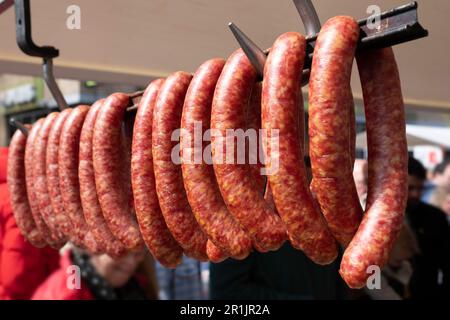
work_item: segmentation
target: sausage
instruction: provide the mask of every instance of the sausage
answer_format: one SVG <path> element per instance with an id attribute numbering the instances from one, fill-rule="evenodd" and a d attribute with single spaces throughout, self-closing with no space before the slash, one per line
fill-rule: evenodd
<path id="1" fill-rule="evenodd" d="M 183 72 L 176 72 L 168 77 L 161 86 L 153 112 L 152 150 L 157 194 L 162 213 L 169 229 L 173 236 L 184 250 L 186 254 L 200 260 L 207 260 L 206 249 L 206 243 L 208 239 L 197 223 L 188 201 L 184 187 L 181 166 L 175 162 L 180 153 L 175 154 L 176 147 L 178 142 L 173 140 L 175 132 L 180 129 L 184 98 L 193 75 Z"/>
<path id="2" fill-rule="evenodd" d="M 80 187 L 80 197 L 85 219 L 87 224 L 93 235 L 95 240 L 105 249 L 105 253 L 114 258 L 118 258 L 122 256 L 127 252 L 126 249 L 118 239 L 114 237 L 107 224 L 103 215 L 97 195 L 95 184 L 95 179 L 92 154 L 92 141 L 94 130 L 95 121 L 99 110 L 103 105 L 105 99 L 101 99 L 92 105 L 87 114 L 83 124 L 80 136 L 79 153 L 79 160 L 78 175 Z"/>
<path id="3" fill-rule="evenodd" d="M 246 114 L 246 126 L 247 130 L 251 129 L 255 131 L 257 135 L 257 137 L 255 141 L 256 147 L 250 148 L 251 142 L 247 145 L 247 160 L 250 165 L 251 174 L 255 180 L 257 188 L 260 192 L 264 193 L 266 185 L 267 177 L 261 174 L 261 169 L 265 166 L 261 161 L 257 161 L 259 154 L 259 150 L 262 146 L 262 143 L 260 143 L 260 136 L 259 131 L 261 128 L 261 105 L 262 83 L 258 81 L 253 87 L 251 96 Z"/>
<path id="4" fill-rule="evenodd" d="M 357 62 L 362 86 L 367 129 L 369 174 L 368 179 L 368 193 L 366 210 L 357 232 L 344 253 L 340 268 L 340 274 L 348 285 L 353 288 L 362 288 L 370 275 L 368 266 L 378 266 L 382 268 L 386 262 L 390 251 L 396 239 L 403 222 L 407 199 L 408 177 L 408 157 L 406 135 L 404 107 L 398 70 L 392 48 L 386 48 L 357 54 Z"/>
<path id="5" fill-rule="evenodd" d="M 62 128 L 67 118 L 73 110 L 71 107 L 61 112 L 51 128 L 48 136 L 46 155 L 46 168 L 47 186 L 54 215 L 56 220 L 56 224 L 65 236 L 66 235 L 76 246 L 83 247 L 82 243 L 77 242 L 74 236 L 73 227 L 68 215 L 65 211 L 62 201 L 61 191 L 59 177 L 59 170 L 58 157 L 59 153 L 60 139 Z"/>
<path id="6" fill-rule="evenodd" d="M 130 102 L 129 96 L 123 93 L 116 93 L 109 96 L 106 100 L 103 107 L 99 111 L 95 122 L 93 140 L 93 161 L 97 194 L 104 216 L 113 235 L 123 243 L 128 250 L 136 250 L 142 248 L 143 242 L 135 216 L 133 204 L 130 178 L 127 174 L 126 161 L 125 156 L 127 151 L 123 149 L 123 137 L 121 128 L 123 121 L 125 112 Z"/>
<path id="7" fill-rule="evenodd" d="M 352 17 L 340 16 L 330 19 L 325 23 L 320 32 L 315 45 L 309 84 L 309 121 L 310 155 L 314 188 L 319 205 L 333 235 L 344 248 L 348 245 L 356 231 L 362 218 L 362 211 L 353 177 L 354 145 L 351 140 L 355 137 L 350 135 L 354 128 L 354 117 L 350 119 L 353 107 L 353 100 L 350 87 L 350 80 L 353 60 L 359 35 L 359 25 Z M 342 128 L 351 128 L 346 130 Z"/>
<path id="8" fill-rule="evenodd" d="M 214 170 L 221 193 L 229 210 L 251 236 L 258 247 L 264 250 L 278 250 L 286 239 L 286 229 L 280 218 L 268 205 L 265 201 L 262 193 L 257 190 L 255 181 L 252 177 L 249 164 L 239 164 L 240 160 L 235 146 L 239 143 L 237 136 L 240 132 L 233 130 L 245 128 L 246 109 L 256 78 L 256 72 L 241 49 L 239 49 L 230 56 L 225 65 L 217 83 L 213 99 L 211 120 L 213 161 Z M 231 136 L 230 131 L 236 134 Z M 229 158 L 233 161 L 225 161 Z"/>
<path id="9" fill-rule="evenodd" d="M 64 209 L 70 220 L 73 230 L 73 236 L 76 243 L 80 243 L 92 253 L 103 253 L 105 250 L 101 243 L 97 243 L 85 220 L 80 195 L 80 188 L 78 176 L 79 154 L 79 150 L 80 136 L 83 123 L 90 106 L 80 105 L 72 110 L 64 123 L 61 131 L 58 155 L 58 169 L 59 179 L 62 201 Z"/>
<path id="10" fill-rule="evenodd" d="M 214 244 L 211 240 L 208 240 L 206 247 L 206 249 L 207 255 L 209 260 L 214 263 L 218 263 L 222 262 L 228 258 L 229 254 L 215 245 Z"/>
<path id="11" fill-rule="evenodd" d="M 44 221 L 51 231 L 52 237 L 62 244 L 63 244 L 67 241 L 67 237 L 62 232 L 58 225 L 55 214 L 52 207 L 48 188 L 46 170 L 46 155 L 48 139 L 51 128 L 54 124 L 59 115 L 59 112 L 53 112 L 46 117 L 36 138 L 34 149 L 34 164 L 33 168 L 34 176 L 34 187 L 41 215 Z"/>
<path id="12" fill-rule="evenodd" d="M 60 243 L 56 243 L 54 238 L 53 238 L 50 230 L 42 217 L 39 209 L 39 205 L 34 185 L 35 183 L 35 179 L 33 167 L 34 165 L 34 154 L 36 138 L 42 126 L 44 119 L 39 119 L 33 126 L 29 132 L 26 144 L 25 155 L 25 174 L 28 200 L 33 218 L 38 230 L 49 245 L 56 248 L 60 246 Z"/>
<path id="13" fill-rule="evenodd" d="M 132 185 L 136 214 L 143 239 L 153 256 L 164 266 L 172 269 L 182 262 L 183 250 L 176 241 L 168 229 L 160 208 L 157 195 L 153 165 L 152 146 L 152 132 L 153 112 L 159 90 L 164 81 L 163 79 L 158 79 L 150 83 L 141 99 L 134 124 L 132 146 L 132 158 L 131 163 Z"/>
<path id="14" fill-rule="evenodd" d="M 32 245 L 41 248 L 46 245 L 45 239 L 37 227 L 33 217 L 28 199 L 26 182 L 25 179 L 25 149 L 27 141 L 27 137 L 18 129 L 13 136 L 10 143 L 8 157 L 7 184 L 9 189 L 11 205 L 16 222 L 21 233 Z"/>
<path id="15" fill-rule="evenodd" d="M 330 264 L 336 257 L 338 252 L 336 243 L 315 203 L 309 188 L 302 147 L 303 133 L 299 128 L 299 119 L 304 118 L 298 114 L 303 112 L 303 107 L 299 107 L 299 103 L 302 104 L 301 83 L 301 78 L 305 54 L 306 39 L 300 34 L 293 32 L 288 32 L 278 37 L 271 49 L 264 71 L 262 99 L 262 125 L 266 132 L 263 136 L 265 152 L 267 157 L 266 166 L 268 170 L 268 178 L 276 207 L 288 230 L 289 239 L 294 247 L 303 251 L 313 261 L 318 264 Z"/>
<path id="16" fill-rule="evenodd" d="M 207 148 L 207 131 L 210 127 L 211 106 L 216 84 L 225 63 L 224 59 L 211 59 L 202 64 L 195 73 L 185 97 L 181 122 L 181 148 L 183 181 L 189 203 L 196 219 L 209 238 L 211 243 L 207 243 L 207 253 L 210 260 L 214 262 L 219 262 L 229 255 L 236 259 L 243 259 L 248 256 L 251 250 L 251 239 L 241 227 L 228 210 L 222 197 L 214 175 L 214 171 L 210 161 L 206 161 L 207 157 L 211 157 L 211 150 Z M 197 144 L 195 134 L 200 135 L 201 142 Z M 200 161 L 194 161 L 197 154 L 201 155 Z M 220 255 L 216 249 L 222 250 Z M 213 244 L 219 248 L 214 248 Z"/>

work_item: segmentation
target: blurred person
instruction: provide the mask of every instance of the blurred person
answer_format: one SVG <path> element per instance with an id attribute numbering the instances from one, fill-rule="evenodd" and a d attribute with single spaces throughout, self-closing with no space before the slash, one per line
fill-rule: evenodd
<path id="1" fill-rule="evenodd" d="M 368 180 L 368 161 L 365 159 L 356 159 L 354 165 L 353 175 L 358 195 L 361 204 L 364 209 L 366 201 L 367 196 Z"/>
<path id="2" fill-rule="evenodd" d="M 448 222 L 450 223 L 450 187 L 446 188 L 442 187 L 437 187 L 433 192 L 430 197 L 430 199 L 429 203 L 439 208 L 446 213 Z"/>
<path id="3" fill-rule="evenodd" d="M 421 201 L 421 197 L 424 184 L 426 177 L 426 171 L 422 164 L 410 156 L 408 168 L 408 198 L 405 218 L 407 223 L 413 232 L 417 241 L 420 250 L 420 254 L 416 255 L 415 259 L 413 275 L 411 281 L 411 294 L 412 298 L 446 298 L 450 297 L 450 229 L 444 212 L 437 208 Z"/>
<path id="4" fill-rule="evenodd" d="M 6 181 L 7 173 L 7 162 L 8 148 L 0 148 L 0 300 L 25 300 L 29 299 L 35 290 L 58 266 L 59 253 L 57 250 L 47 247 L 40 249 L 33 246 L 23 237 L 16 223 L 12 210 L 9 197 L 9 192 Z"/>
<path id="5" fill-rule="evenodd" d="M 92 255 L 78 248 L 71 248 L 62 254 L 59 267 L 37 288 L 32 297 L 33 300 L 138 300 L 157 299 L 157 288 L 153 260 L 146 250 L 129 253 L 122 257 L 115 260 L 106 254 Z"/>
<path id="6" fill-rule="evenodd" d="M 348 297 L 348 291 L 338 273 L 339 265 L 339 259 L 327 266 L 319 266 L 306 257 L 302 251 L 294 249 L 287 241 L 279 250 L 265 253 L 253 252 L 244 260 L 228 259 L 218 264 L 210 264 L 210 293 L 211 299 L 283 300 L 325 300 L 344 299 Z"/>
<path id="7" fill-rule="evenodd" d="M 420 249 L 419 248 L 413 232 L 407 224 L 404 224 L 399 233 L 399 235 L 390 253 L 389 258 L 381 273 L 381 278 L 380 289 L 371 290 L 365 287 L 365 291 L 372 300 L 402 300 L 411 298 L 410 284 L 413 273 L 413 261 L 416 255 L 420 253 Z"/>
<path id="8" fill-rule="evenodd" d="M 450 188 L 450 157 L 446 157 L 440 164 L 435 167 L 433 171 L 429 180 L 425 182 L 422 197 L 422 201 L 429 203 L 431 195 L 435 189 L 439 187 L 446 188 Z"/>
<path id="9" fill-rule="evenodd" d="M 182 263 L 173 269 L 166 268 L 157 262 L 156 269 L 159 288 L 159 298 L 163 300 L 203 300 L 208 299 L 208 294 L 204 283 L 206 279 L 203 278 L 204 269 L 207 264 L 186 256 L 183 256 Z"/>

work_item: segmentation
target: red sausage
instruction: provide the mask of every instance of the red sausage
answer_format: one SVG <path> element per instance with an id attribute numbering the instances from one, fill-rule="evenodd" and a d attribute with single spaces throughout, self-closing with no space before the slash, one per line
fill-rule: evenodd
<path id="1" fill-rule="evenodd" d="M 85 220 L 80 197 L 80 188 L 78 176 L 79 152 L 79 148 L 80 136 L 83 123 L 89 109 L 89 106 L 81 105 L 72 110 L 72 111 L 65 121 L 61 131 L 58 158 L 58 169 L 61 193 L 63 206 L 71 222 L 73 230 L 73 236 L 76 243 L 82 243 L 91 253 L 102 253 L 106 249 L 99 243 L 97 243 Z"/>
<path id="2" fill-rule="evenodd" d="M 36 138 L 42 126 L 44 119 L 39 119 L 33 126 L 29 132 L 26 144 L 25 155 L 25 173 L 27 190 L 28 200 L 33 218 L 38 229 L 48 244 L 53 247 L 56 247 L 60 244 L 56 244 L 53 238 L 50 230 L 46 224 L 40 213 L 38 201 L 34 185 L 35 179 L 33 167 L 35 161 L 34 154 Z"/>
<path id="3" fill-rule="evenodd" d="M 48 136 L 46 155 L 46 168 L 47 186 L 54 215 L 56 220 L 56 224 L 61 231 L 65 235 L 76 245 L 82 247 L 82 243 L 76 242 L 71 222 L 68 215 L 64 209 L 61 193 L 59 177 L 59 171 L 58 158 L 61 132 L 64 124 L 67 118 L 73 109 L 69 108 L 61 112 L 51 128 Z"/>
<path id="4" fill-rule="evenodd" d="M 222 250 L 218 247 L 210 240 L 208 240 L 206 248 L 207 255 L 209 260 L 214 263 L 218 263 L 222 262 L 228 258 L 230 256 L 226 252 Z"/>
<path id="5" fill-rule="evenodd" d="M 95 123 L 93 141 L 93 160 L 97 193 L 104 216 L 113 235 L 123 243 L 128 250 L 140 249 L 143 243 L 133 209 L 131 185 L 130 178 L 128 174 L 126 155 L 127 151 L 123 149 L 124 144 L 124 140 L 121 128 L 126 110 L 130 102 L 129 96 L 122 93 L 116 93 L 109 96 L 106 100 L 103 107 L 99 111 Z"/>
<path id="6" fill-rule="evenodd" d="M 266 203 L 262 194 L 257 189 L 255 181 L 252 177 L 249 164 L 239 164 L 238 152 L 243 150 L 235 150 L 238 143 L 237 134 L 233 136 L 233 130 L 245 128 L 246 111 L 252 89 L 256 80 L 256 72 L 243 52 L 240 48 L 232 54 L 227 61 L 217 83 L 212 104 L 211 126 L 212 130 L 212 145 L 214 170 L 220 190 L 229 210 L 251 236 L 259 248 L 266 250 L 278 250 L 286 239 L 286 229 L 279 216 Z M 232 148 L 226 148 L 226 144 L 235 146 Z M 232 162 L 225 161 L 231 156 Z"/>
<path id="7" fill-rule="evenodd" d="M 205 157 L 211 157 L 211 151 L 207 149 L 206 143 L 203 138 L 210 126 L 211 106 L 216 84 L 225 63 L 224 59 L 212 59 L 201 65 L 196 72 L 192 80 L 185 98 L 181 123 L 182 132 L 181 137 L 182 171 L 184 185 L 189 203 L 197 221 L 208 236 L 210 240 L 207 245 L 207 253 L 210 260 L 214 262 L 219 262 L 225 259 L 227 254 L 239 260 L 247 257 L 251 250 L 251 240 L 228 210 L 223 200 L 217 183 L 215 179 L 213 167 L 206 161 Z M 197 144 L 195 133 L 199 134 L 201 140 Z M 195 155 L 200 155 L 200 161 L 196 161 Z"/>
<path id="8" fill-rule="evenodd" d="M 408 181 L 408 156 L 406 138 L 404 107 L 398 70 L 392 48 L 386 48 L 357 54 L 357 60 L 363 91 L 367 129 L 369 174 L 368 181 L 368 193 L 366 211 L 357 232 L 344 254 L 341 264 L 340 273 L 347 284 L 353 288 L 362 288 L 370 274 L 369 266 L 383 267 L 387 260 L 391 249 L 402 225 L 406 205 Z"/>
<path id="9" fill-rule="evenodd" d="M 186 254 L 201 260 L 207 260 L 206 249 L 206 243 L 208 239 L 196 221 L 188 201 L 184 187 L 180 163 L 175 163 L 179 154 L 175 150 L 178 143 L 173 133 L 180 129 L 184 98 L 193 75 L 183 72 L 176 72 L 168 77 L 160 89 L 154 109 L 152 143 L 152 150 L 156 185 L 156 189 L 162 213 L 169 229 L 174 237 L 184 250 Z"/>
<path id="10" fill-rule="evenodd" d="M 267 137 L 263 136 L 267 156 L 266 167 L 269 171 L 268 178 L 276 207 L 287 227 L 290 240 L 294 247 L 302 250 L 310 259 L 319 264 L 330 264 L 336 257 L 338 252 L 336 243 L 315 203 L 309 188 L 302 149 L 303 132 L 299 130 L 299 119 L 304 118 L 298 114 L 303 112 L 303 107 L 299 107 L 299 103 L 302 103 L 301 86 L 301 77 L 305 53 L 306 42 L 303 36 L 294 32 L 289 32 L 278 37 L 271 50 L 266 63 L 264 73 L 262 101 L 262 124 L 267 133 Z"/>
<path id="11" fill-rule="evenodd" d="M 55 214 L 52 207 L 48 188 L 46 170 L 46 154 L 50 130 L 59 116 L 59 112 L 55 112 L 48 115 L 44 121 L 40 130 L 36 138 L 34 149 L 34 163 L 33 170 L 35 178 L 34 179 L 34 186 L 41 216 L 52 233 L 52 237 L 58 240 L 62 244 L 67 241 L 67 237 L 63 234 L 61 229 L 58 225 Z"/>
<path id="12" fill-rule="evenodd" d="M 132 147 L 132 154 L 131 169 L 133 193 L 136 213 L 142 236 L 147 246 L 154 257 L 164 266 L 172 269 L 181 263 L 183 251 L 168 229 L 160 208 L 157 196 L 153 165 L 152 146 L 152 132 L 153 112 L 159 90 L 164 81 L 163 79 L 159 79 L 150 83 L 141 99 L 134 124 Z"/>
<path id="13" fill-rule="evenodd" d="M 87 114 L 83 124 L 80 136 L 79 153 L 79 162 L 78 173 L 80 188 L 80 197 L 85 219 L 90 230 L 91 230 L 96 242 L 100 244 L 105 249 L 105 253 L 112 257 L 117 258 L 122 256 L 126 253 L 126 249 L 122 244 L 111 232 L 104 218 L 98 198 L 95 183 L 95 179 L 92 154 L 92 141 L 94 130 L 95 121 L 99 110 L 103 105 L 105 99 L 101 99 L 92 105 Z"/>
<path id="14" fill-rule="evenodd" d="M 357 42 L 359 38 L 359 25 L 352 17 L 340 16 L 329 19 L 322 28 L 317 39 L 314 52 L 309 85 L 309 123 L 310 153 L 314 188 L 316 196 L 324 216 L 332 233 L 341 245 L 345 247 L 349 244 L 359 225 L 362 215 L 362 211 L 353 178 L 354 144 L 350 143 L 354 136 L 350 136 L 354 130 L 354 114 L 351 122 L 353 100 L 350 89 L 350 80 L 353 60 Z M 342 130 L 349 127 L 351 130 Z"/>
<path id="15" fill-rule="evenodd" d="M 40 248 L 46 245 L 45 239 L 38 229 L 33 217 L 28 199 L 25 177 L 25 152 L 27 137 L 18 129 L 13 136 L 10 143 L 8 155 L 8 160 L 7 183 L 9 189 L 11 205 L 16 222 L 23 236 L 33 245 Z"/>

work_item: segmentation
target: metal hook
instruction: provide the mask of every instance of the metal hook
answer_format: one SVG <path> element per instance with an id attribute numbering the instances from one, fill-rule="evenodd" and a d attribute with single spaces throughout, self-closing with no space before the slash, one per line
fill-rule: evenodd
<path id="1" fill-rule="evenodd" d="M 18 129 L 26 136 L 28 136 L 29 133 L 29 129 L 21 122 L 14 119 L 16 118 L 10 118 L 9 123 L 10 121 L 10 124 Z"/>
<path id="2" fill-rule="evenodd" d="M 43 58 L 43 74 L 48 87 L 61 110 L 66 109 L 68 106 L 56 82 L 53 72 L 53 59 L 59 55 L 59 50 L 50 46 L 37 46 L 32 39 L 32 31 L 30 7 L 29 0 L 15 0 L 16 28 L 16 38 L 19 48 L 27 55 Z"/>
<path id="3" fill-rule="evenodd" d="M 231 21 L 228 25 L 230 29 L 233 34 L 246 55 L 262 79 L 264 71 L 264 67 L 267 57 L 263 50 L 256 45 L 253 41 L 232 22 Z"/>
<path id="4" fill-rule="evenodd" d="M 308 37 L 313 36 L 319 32 L 321 28 L 321 24 L 316 11 L 313 4 L 312 4 L 311 0 L 293 0 L 298 12 L 299 12 L 300 16 L 305 28 L 306 34 Z"/>
<path id="5" fill-rule="evenodd" d="M 67 102 L 66 101 L 59 87 L 56 82 L 56 80 L 53 73 L 53 58 L 44 58 L 43 61 L 43 71 L 44 79 L 56 102 L 60 109 L 60 110 L 64 110 L 68 108 Z"/>

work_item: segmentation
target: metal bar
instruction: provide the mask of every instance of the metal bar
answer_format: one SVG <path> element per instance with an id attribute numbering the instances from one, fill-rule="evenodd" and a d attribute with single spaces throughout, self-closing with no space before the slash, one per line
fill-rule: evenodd
<path id="1" fill-rule="evenodd" d="M 261 78 L 263 77 L 264 67 L 267 57 L 263 50 L 257 46 L 254 42 L 241 31 L 234 23 L 230 22 L 228 25 L 230 29 L 246 55 L 249 59 L 252 64 L 255 68 Z"/>
<path id="2" fill-rule="evenodd" d="M 313 4 L 311 0 L 293 0 L 298 12 L 299 12 L 302 21 L 305 28 L 306 34 L 308 36 L 312 36 L 319 33 L 321 29 L 321 25 L 320 20 Z M 304 69 L 302 73 L 302 86 L 308 85 L 310 74 L 310 69 Z M 306 49 L 307 56 L 312 53 L 313 53 L 314 49 L 315 41 L 308 43 Z"/>
<path id="3" fill-rule="evenodd" d="M 59 87 L 56 82 L 53 72 L 53 59 L 51 58 L 44 58 L 43 61 L 43 71 L 44 79 L 56 102 L 60 110 L 68 109 L 68 105 Z"/>
<path id="4" fill-rule="evenodd" d="M 10 118 L 9 123 L 10 121 L 10 124 L 18 129 L 26 136 L 28 136 L 29 130 L 26 125 L 25 125 L 21 122 L 14 119 L 16 118 Z"/>
<path id="5" fill-rule="evenodd" d="M 379 17 L 371 17 L 370 20 L 379 20 L 379 27 L 375 28 L 368 27 L 369 18 L 360 19 L 358 23 L 361 27 L 361 37 L 358 44 L 357 51 L 362 50 L 377 49 L 396 45 L 419 39 L 428 36 L 428 31 L 421 26 L 418 20 L 418 16 L 417 12 L 418 6 L 417 2 L 410 3 L 382 13 Z M 250 51 L 249 59 L 257 70 L 263 68 L 263 64 L 255 60 L 252 56 L 257 54 L 261 49 L 256 46 L 241 30 L 240 33 L 233 33 L 241 46 L 246 53 Z M 311 66 L 313 54 L 312 52 L 307 52 L 303 73 L 305 74 Z M 314 35 L 306 38 L 308 46 L 312 46 L 317 39 L 318 33 Z M 268 49 L 263 51 L 267 55 L 269 50 Z M 252 42 L 252 47 L 248 44 Z"/>
<path id="6" fill-rule="evenodd" d="M 45 58 L 53 58 L 58 56 L 59 52 L 56 48 L 49 46 L 37 46 L 32 39 L 32 31 L 31 22 L 30 5 L 29 0 L 15 0 L 16 28 L 16 37 L 17 43 L 20 49 L 27 55 Z"/>
<path id="7" fill-rule="evenodd" d="M 311 0 L 293 0 L 294 3 L 299 13 L 305 28 L 306 34 L 308 36 L 312 36 L 319 32 L 321 28 L 321 24 L 316 11 L 313 4 L 312 4 Z"/>

